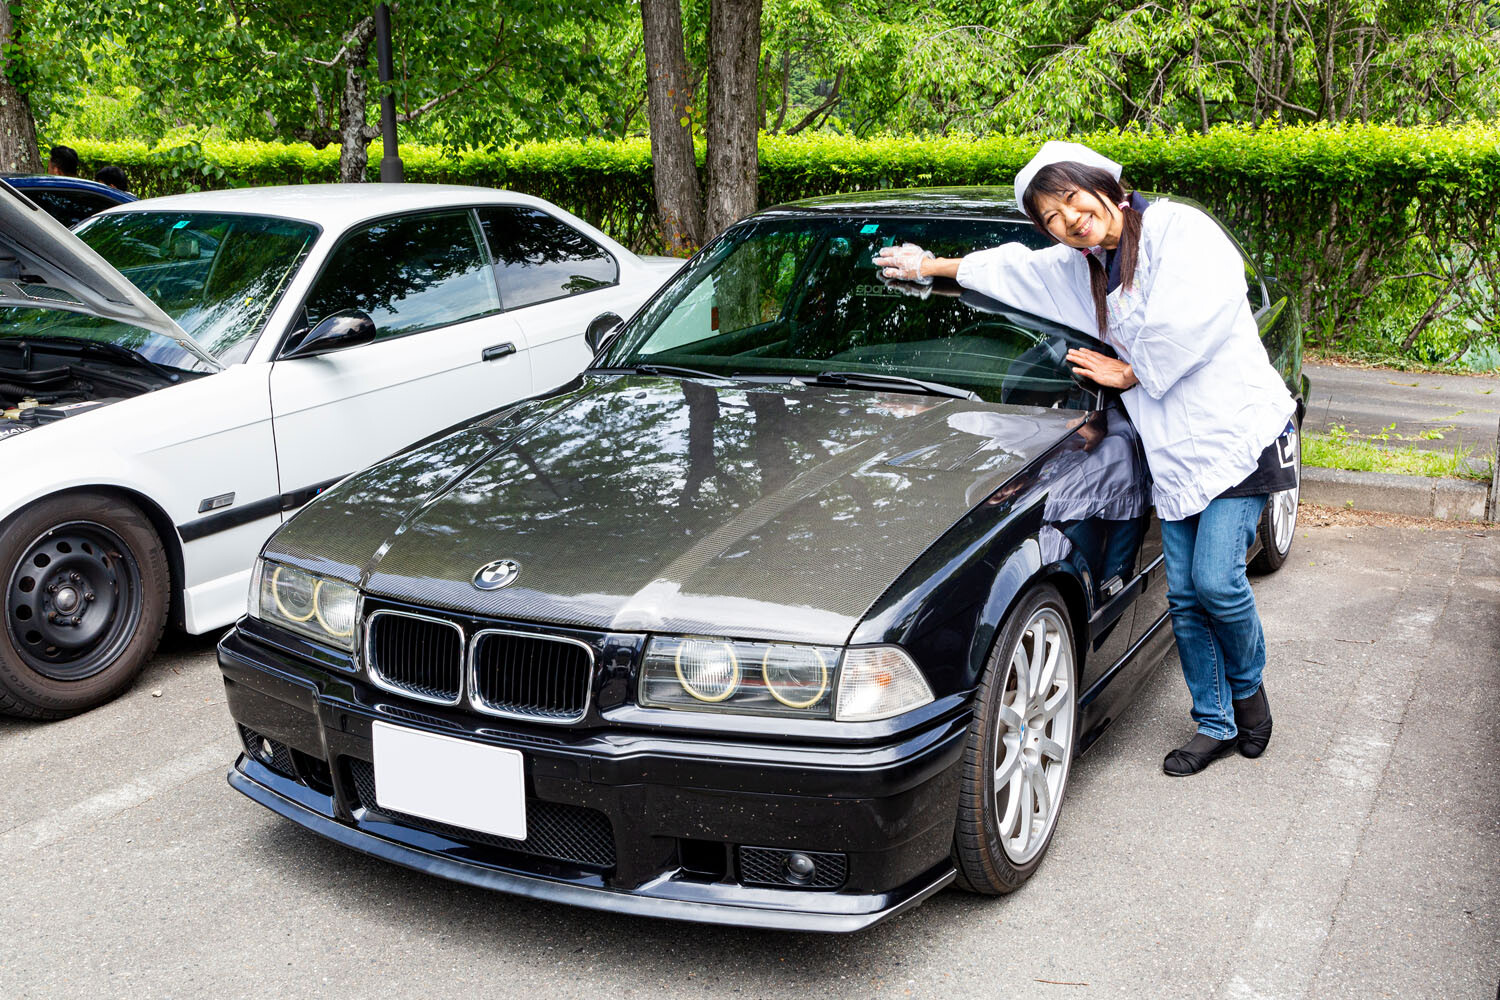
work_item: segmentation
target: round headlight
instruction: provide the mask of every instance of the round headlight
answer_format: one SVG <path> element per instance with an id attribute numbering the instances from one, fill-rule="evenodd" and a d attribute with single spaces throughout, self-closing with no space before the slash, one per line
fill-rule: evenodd
<path id="1" fill-rule="evenodd" d="M 278 612 L 291 621 L 304 622 L 312 618 L 316 611 L 315 586 L 313 578 L 308 574 L 286 566 L 278 566 L 272 571 L 271 590 Z"/>
<path id="2" fill-rule="evenodd" d="M 355 623 L 355 592 L 350 588 L 319 579 L 313 590 L 313 603 L 318 622 L 329 635 L 336 638 L 345 638 L 353 634 Z"/>
<path id="3" fill-rule="evenodd" d="M 781 704 L 794 709 L 806 709 L 817 703 L 829 689 L 829 666 L 823 651 L 804 647 L 768 646 L 761 663 L 762 673 L 768 692 Z"/>
<path id="4" fill-rule="evenodd" d="M 708 703 L 722 702 L 730 697 L 739 685 L 741 675 L 739 663 L 729 643 L 701 642 L 683 642 L 677 649 L 675 660 L 677 678 L 684 690 L 695 699 Z"/>

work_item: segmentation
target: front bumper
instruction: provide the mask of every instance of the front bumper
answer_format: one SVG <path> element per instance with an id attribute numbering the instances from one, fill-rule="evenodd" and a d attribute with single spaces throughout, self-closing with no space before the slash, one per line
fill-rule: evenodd
<path id="1" fill-rule="evenodd" d="M 807 745 L 667 733 L 634 727 L 560 728 L 479 717 L 407 701 L 233 629 L 218 646 L 231 714 L 255 747 L 276 747 L 276 753 L 243 753 L 228 776 L 231 785 L 255 801 L 331 840 L 419 871 L 514 894 L 615 912 L 750 927 L 837 932 L 864 928 L 917 903 L 954 879 L 948 858 L 958 803 L 958 776 L 969 719 L 963 713 L 879 745 Z M 522 751 L 524 758 L 528 816 L 546 817 L 546 830 L 522 844 L 384 812 L 373 801 L 371 725 L 376 719 Z M 841 878 L 835 887 L 772 886 L 750 861 L 776 856 L 767 850 L 799 851 L 832 863 Z"/>

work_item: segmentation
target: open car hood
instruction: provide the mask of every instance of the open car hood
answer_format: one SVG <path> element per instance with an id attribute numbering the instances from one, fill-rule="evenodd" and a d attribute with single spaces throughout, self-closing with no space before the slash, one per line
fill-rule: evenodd
<path id="1" fill-rule="evenodd" d="M 100 317 L 142 328 L 171 339 L 216 371 L 224 366 L 190 336 L 177 323 L 89 246 L 6 182 L 0 180 L 0 306 L 62 310 Z"/>

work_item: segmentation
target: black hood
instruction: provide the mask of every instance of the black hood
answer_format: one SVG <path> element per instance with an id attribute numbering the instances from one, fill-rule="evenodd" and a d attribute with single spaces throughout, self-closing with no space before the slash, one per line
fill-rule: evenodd
<path id="1" fill-rule="evenodd" d="M 1070 431 L 1071 412 L 915 395 L 811 387 L 592 375 L 557 396 L 525 404 L 357 474 L 310 505 L 268 542 L 267 553 L 356 583 L 372 595 L 494 617 L 626 631 L 654 631 L 841 644 L 870 606 L 912 561 L 978 503 Z M 520 573 L 509 587 L 484 592 L 471 583 L 480 566 L 502 558 L 520 563 Z"/>

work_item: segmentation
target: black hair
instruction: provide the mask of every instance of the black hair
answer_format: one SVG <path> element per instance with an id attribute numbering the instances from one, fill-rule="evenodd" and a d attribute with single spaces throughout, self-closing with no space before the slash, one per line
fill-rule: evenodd
<path id="1" fill-rule="evenodd" d="M 1142 217 L 1128 202 L 1128 196 L 1124 185 L 1106 170 L 1071 161 L 1050 163 L 1039 169 L 1023 195 L 1023 208 L 1036 228 L 1051 235 L 1042 221 L 1036 201 L 1039 194 L 1061 196 L 1073 189 L 1089 193 L 1103 204 L 1120 207 L 1123 215 L 1122 230 L 1119 243 L 1121 287 L 1132 288 L 1138 255 Z M 1106 332 L 1108 315 L 1107 307 L 1108 277 L 1103 263 L 1093 255 L 1089 255 L 1090 282 L 1100 334 Z"/>
<path id="2" fill-rule="evenodd" d="M 129 184 L 127 176 L 121 167 L 111 164 L 103 167 L 96 172 L 94 180 L 103 183 L 123 192 L 129 192 Z"/>
<path id="3" fill-rule="evenodd" d="M 56 166 L 62 175 L 78 177 L 79 161 L 79 155 L 73 148 L 63 145 L 52 146 L 49 157 L 50 164 Z"/>

